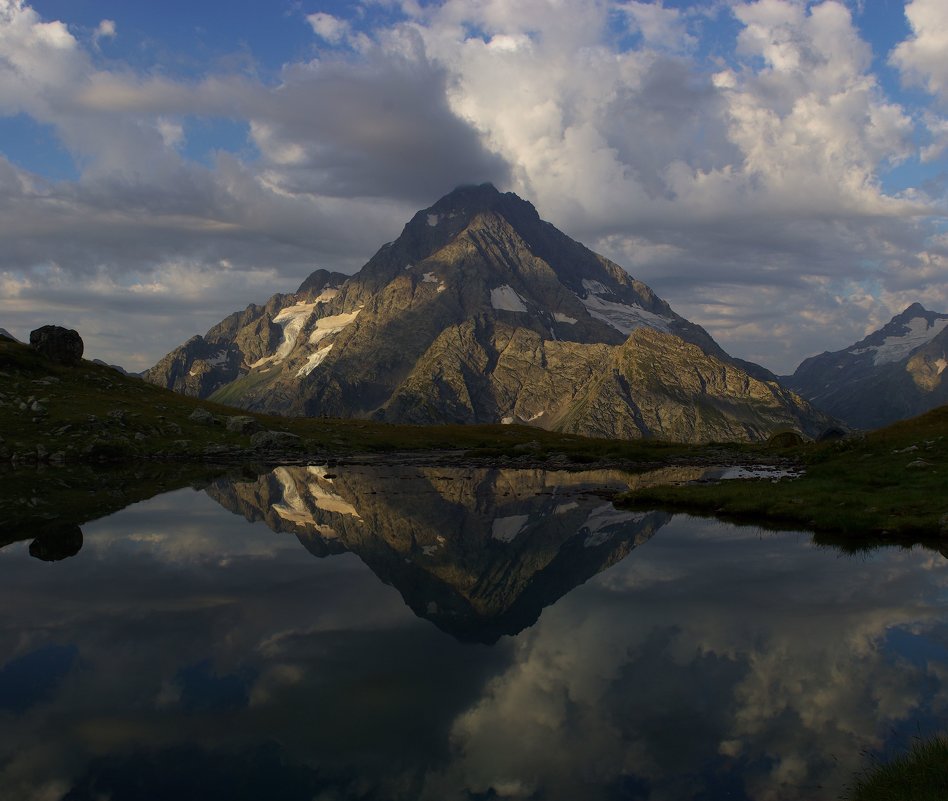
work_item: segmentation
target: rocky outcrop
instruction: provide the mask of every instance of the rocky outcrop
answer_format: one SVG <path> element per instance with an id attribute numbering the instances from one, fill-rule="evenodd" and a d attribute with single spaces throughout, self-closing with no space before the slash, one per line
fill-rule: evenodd
<path id="1" fill-rule="evenodd" d="M 546 340 L 531 330 L 469 322 L 446 331 L 429 349 L 383 409 L 384 419 L 417 423 L 507 421 L 595 437 L 635 439 L 645 437 L 694 442 L 762 440 L 775 430 L 794 429 L 814 438 L 831 422 L 775 380 L 756 379 L 726 358 L 711 355 L 678 337 L 646 327 L 635 330 L 622 345 L 587 344 Z"/>
<path id="2" fill-rule="evenodd" d="M 46 359 L 54 363 L 71 366 L 79 364 L 82 358 L 84 347 L 83 341 L 77 331 L 54 325 L 47 325 L 30 332 L 30 347 Z"/>
<path id="3" fill-rule="evenodd" d="M 680 316 L 644 284 L 542 220 L 529 202 L 486 185 L 458 189 L 413 217 L 396 241 L 383 246 L 357 274 L 345 280 L 321 270 L 311 275 L 292 296 L 274 296 L 265 307 L 252 306 L 177 349 L 145 376 L 173 389 L 262 412 L 296 415 L 374 418 L 394 422 L 522 423 L 543 428 L 625 438 L 655 437 L 683 441 L 767 438 L 777 426 L 812 435 L 830 422 L 780 386 L 765 369 L 731 359 L 703 329 Z"/>
<path id="4" fill-rule="evenodd" d="M 285 328 L 275 321 L 283 309 L 304 304 L 318 305 L 333 297 L 348 276 L 319 269 L 306 279 L 295 294 L 275 294 L 262 307 L 252 303 L 243 311 L 232 314 L 214 326 L 204 336 L 196 335 L 161 359 L 157 364 L 142 373 L 142 377 L 147 381 L 190 396 L 205 398 L 245 376 L 283 344 Z"/>
<path id="5" fill-rule="evenodd" d="M 786 384 L 821 409 L 857 428 L 872 429 L 917 415 L 948 402 L 948 314 L 929 311 L 916 302 L 893 318 L 887 325 L 843 350 L 824 353 L 805 360 L 791 376 L 785 378 Z"/>

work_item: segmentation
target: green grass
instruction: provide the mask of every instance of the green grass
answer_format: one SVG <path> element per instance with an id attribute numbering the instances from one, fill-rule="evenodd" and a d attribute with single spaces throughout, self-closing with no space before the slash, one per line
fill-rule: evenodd
<path id="1" fill-rule="evenodd" d="M 212 402 L 228 405 L 250 391 L 261 389 L 278 374 L 274 372 L 270 373 L 262 371 L 248 373 L 223 386 L 210 395 L 208 399 Z"/>
<path id="2" fill-rule="evenodd" d="M 810 444 L 782 451 L 805 466 L 804 477 L 772 483 L 765 481 L 732 481 L 713 484 L 653 487 L 626 494 L 621 501 L 626 506 L 684 511 L 780 527 L 797 527 L 838 535 L 852 535 L 911 540 L 933 540 L 948 534 L 948 407 L 942 407 L 924 415 L 869 434 L 863 438 L 823 444 Z"/>
<path id="3" fill-rule="evenodd" d="M 849 801 L 945 801 L 948 797 L 948 736 L 937 736 L 928 740 L 917 740 L 908 753 L 898 756 L 887 762 L 876 764 L 857 779 L 855 783 L 843 797 Z"/>

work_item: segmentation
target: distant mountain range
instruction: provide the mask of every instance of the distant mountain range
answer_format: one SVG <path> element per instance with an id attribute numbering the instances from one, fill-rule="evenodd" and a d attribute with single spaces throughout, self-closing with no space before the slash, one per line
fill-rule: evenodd
<path id="1" fill-rule="evenodd" d="M 785 378 L 785 383 L 819 408 L 857 428 L 873 429 L 948 403 L 948 314 L 928 311 L 919 303 L 914 303 L 880 329 L 843 350 L 824 353 L 803 361 L 793 375 Z"/>
<path id="2" fill-rule="evenodd" d="M 394 422 L 437 423 L 514 422 L 583 435 L 625 438 L 653 437 L 677 441 L 760 440 L 787 428 L 815 437 L 833 421 L 784 387 L 766 369 L 729 357 L 701 327 L 683 318 L 644 284 L 540 219 L 534 207 L 515 195 L 484 185 L 459 188 L 412 218 L 396 241 L 383 246 L 353 277 L 317 270 L 291 295 L 275 295 L 263 306 L 251 305 L 171 352 L 143 375 L 149 381 L 181 392 L 255 410 L 290 415 L 360 417 Z"/>

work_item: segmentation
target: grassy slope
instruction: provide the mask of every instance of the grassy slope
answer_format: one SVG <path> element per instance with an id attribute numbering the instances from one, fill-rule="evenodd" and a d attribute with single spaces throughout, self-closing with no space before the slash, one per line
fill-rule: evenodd
<path id="1" fill-rule="evenodd" d="M 858 778 L 844 798 L 854 801 L 941 801 L 948 798 L 948 737 L 943 736 L 916 742 L 908 753 L 876 766 Z"/>
<path id="2" fill-rule="evenodd" d="M 802 447 L 789 452 L 807 466 L 804 477 L 772 484 L 761 481 L 736 481 L 707 485 L 664 486 L 639 490 L 624 496 L 623 503 L 633 506 L 687 511 L 781 526 L 795 526 L 847 536 L 856 534 L 917 539 L 934 538 L 948 534 L 948 406 L 868 434 L 864 439 Z"/>

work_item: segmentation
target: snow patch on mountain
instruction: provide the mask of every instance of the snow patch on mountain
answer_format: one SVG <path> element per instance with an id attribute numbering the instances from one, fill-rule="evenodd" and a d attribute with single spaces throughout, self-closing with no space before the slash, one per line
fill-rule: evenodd
<path id="1" fill-rule="evenodd" d="M 948 326 L 948 318 L 936 320 L 931 326 L 925 318 L 914 318 L 906 324 L 908 331 L 902 334 L 886 337 L 882 344 L 850 351 L 854 356 L 869 352 L 874 352 L 873 364 L 877 366 L 883 364 L 901 361 L 915 349 L 924 345 L 932 340 Z"/>
<path id="2" fill-rule="evenodd" d="M 273 319 L 273 322 L 281 326 L 283 330 L 283 338 L 276 351 L 269 356 L 263 357 L 250 365 L 251 370 L 268 364 L 282 362 L 291 352 L 295 344 L 300 331 L 309 320 L 318 302 L 314 302 L 297 304 L 283 308 Z"/>
<path id="3" fill-rule="evenodd" d="M 492 537 L 493 539 L 508 543 L 514 540 L 525 527 L 529 519 L 529 515 L 511 515 L 513 516 L 499 517 L 494 519 L 492 525 Z"/>
<path id="4" fill-rule="evenodd" d="M 328 302 L 336 297 L 339 293 L 339 288 L 327 287 L 313 300 L 316 304 Z"/>
<path id="5" fill-rule="evenodd" d="M 440 215 L 434 214 L 427 214 L 427 226 L 433 227 L 437 226 L 440 221 Z"/>
<path id="6" fill-rule="evenodd" d="M 423 274 L 422 283 L 438 283 L 439 279 L 435 275 L 433 272 L 427 272 Z"/>
<path id="7" fill-rule="evenodd" d="M 595 280 L 583 279 L 582 282 L 582 286 L 588 293 L 600 295 L 605 294 L 612 294 L 612 290 L 611 290 L 601 282 Z"/>
<path id="8" fill-rule="evenodd" d="M 649 327 L 669 334 L 671 320 L 637 306 L 614 302 L 605 300 L 593 294 L 589 294 L 586 298 L 579 298 L 591 316 L 604 322 L 627 336 L 640 327 Z"/>
<path id="9" fill-rule="evenodd" d="M 320 319 L 316 321 L 315 326 L 309 337 L 309 343 L 315 345 L 327 337 L 340 332 L 354 321 L 362 310 L 361 307 L 352 312 L 328 316 Z"/>
<path id="10" fill-rule="evenodd" d="M 194 377 L 200 372 L 196 365 L 202 362 L 206 363 L 214 367 L 220 367 L 225 365 L 228 359 L 226 350 L 221 350 L 216 355 L 203 359 L 196 359 L 189 371 L 188 375 Z"/>
<path id="11" fill-rule="evenodd" d="M 569 324 L 575 324 L 578 320 L 565 314 L 559 312 L 555 312 L 553 316 L 555 321 L 557 322 Z"/>
<path id="12" fill-rule="evenodd" d="M 491 290 L 490 296 L 491 300 L 491 304 L 494 309 L 515 312 L 528 312 L 524 301 L 514 289 L 508 285 L 502 285 Z"/>
<path id="13" fill-rule="evenodd" d="M 309 355 L 306 362 L 297 373 L 296 378 L 307 376 L 318 366 L 325 360 L 334 345 L 330 344 L 329 345 Z"/>

